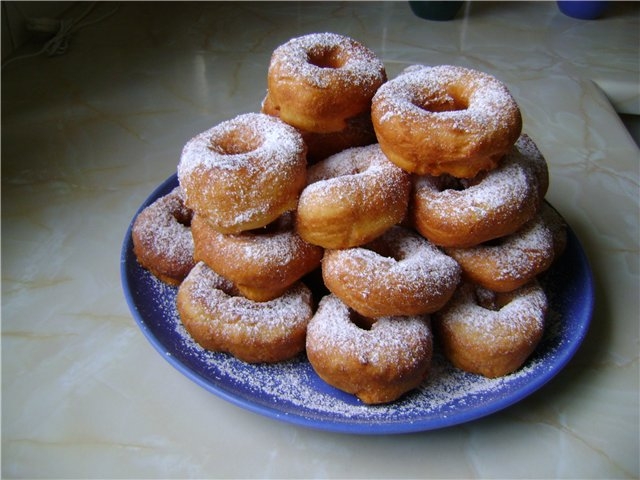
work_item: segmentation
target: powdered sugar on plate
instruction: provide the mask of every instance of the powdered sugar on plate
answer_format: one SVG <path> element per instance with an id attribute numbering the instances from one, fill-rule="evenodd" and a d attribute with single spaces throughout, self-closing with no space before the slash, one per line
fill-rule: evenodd
<path id="1" fill-rule="evenodd" d="M 182 325 L 174 302 L 176 289 L 167 285 L 148 274 L 150 293 L 156 300 L 161 311 L 165 328 L 173 330 L 174 344 L 166 345 L 168 354 L 187 365 L 194 365 L 193 371 L 214 388 L 236 397 L 242 403 L 248 401 L 259 407 L 272 409 L 287 414 L 301 415 L 309 419 L 321 419 L 330 418 L 332 422 L 375 424 L 411 423 L 431 417 L 444 418 L 476 404 L 489 402 L 502 394 L 502 390 L 509 391 L 511 384 L 515 385 L 547 368 L 547 364 L 561 346 L 562 330 L 557 312 L 551 311 L 546 337 L 538 351 L 522 369 L 512 375 L 495 379 L 489 379 L 476 375 L 466 373 L 451 366 L 439 352 L 435 353 L 429 378 L 420 388 L 391 404 L 373 406 L 365 405 L 356 399 L 325 384 L 315 374 L 304 356 L 282 363 L 253 365 L 242 362 L 229 355 L 207 351 L 194 342 Z"/>
<path id="2" fill-rule="evenodd" d="M 566 252 L 551 269 L 540 278 L 550 304 L 543 340 L 523 368 L 513 374 L 497 379 L 488 379 L 463 372 L 452 367 L 436 349 L 430 376 L 421 387 L 391 404 L 369 407 L 352 396 L 327 385 L 315 373 L 304 355 L 284 363 L 251 365 L 224 354 L 205 351 L 194 342 L 182 326 L 175 305 L 176 288 L 162 283 L 139 266 L 133 253 L 129 230 L 123 246 L 121 265 L 124 291 L 136 321 L 147 338 L 169 363 L 205 389 L 237 405 L 257 413 L 295 424 L 324 430 L 364 434 L 402 433 L 440 428 L 465 422 L 493 413 L 517 402 L 541 387 L 563 368 L 576 351 L 586 334 L 593 306 L 593 283 L 588 263 L 578 241 L 570 229 Z M 166 193 L 177 181 L 174 177 L 154 193 L 154 199 Z"/>

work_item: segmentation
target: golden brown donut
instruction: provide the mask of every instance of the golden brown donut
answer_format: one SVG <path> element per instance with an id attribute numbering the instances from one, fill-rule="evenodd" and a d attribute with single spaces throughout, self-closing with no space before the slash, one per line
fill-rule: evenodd
<path id="1" fill-rule="evenodd" d="M 262 227 L 273 221 L 286 211 L 295 209 L 299 194 L 306 184 L 306 147 L 300 133 L 277 118 L 261 113 L 247 113 L 223 122 L 191 139 L 184 147 L 178 167 L 178 179 L 184 191 L 186 205 L 211 223 L 212 227 L 222 233 L 235 233 Z"/>
<path id="2" fill-rule="evenodd" d="M 566 248 L 568 238 L 567 237 L 567 224 L 559 213 L 548 203 L 544 202 L 541 208 L 540 213 L 546 225 L 551 231 L 553 238 L 554 260 L 562 255 Z"/>
<path id="3" fill-rule="evenodd" d="M 133 250 L 139 264 L 161 280 L 172 285 L 178 285 L 194 266 L 194 244 L 190 226 L 192 218 L 192 211 L 185 207 L 181 188 L 177 187 L 168 194 L 158 199 L 141 211 L 135 220 L 132 229 Z"/>
<path id="4" fill-rule="evenodd" d="M 371 50 L 351 38 L 333 33 L 314 33 L 291 39 L 274 50 L 268 70 L 268 94 L 274 107 L 279 111 L 280 118 L 289 124 L 306 131 L 323 133 L 342 131 L 346 126 L 345 121 L 369 110 L 372 97 L 380 85 L 386 81 L 386 73 L 383 64 Z"/>
<path id="5" fill-rule="evenodd" d="M 333 295 L 327 295 L 320 302 L 318 309 L 308 325 L 306 344 L 307 356 L 311 365 L 321 379 L 336 388 L 355 395 L 365 404 L 377 404 L 391 402 L 420 385 L 428 375 L 431 364 L 433 341 L 428 316 L 396 317 L 383 317 L 372 323 L 367 322 L 363 324 L 357 314 Z"/>
<path id="6" fill-rule="evenodd" d="M 466 248 L 513 233 L 535 216 L 544 198 L 548 185 L 548 173 L 545 159 L 528 136 L 523 135 L 505 158 L 499 167 L 468 181 L 459 181 L 448 176 L 435 177 L 427 176 L 414 177 L 414 188 L 410 212 L 413 226 L 424 236 L 439 246 Z"/>
<path id="7" fill-rule="evenodd" d="M 203 262 L 198 262 L 179 287 L 177 295 L 177 307 L 182 323 L 194 340 L 204 348 L 209 350 L 229 353 L 243 361 L 251 363 L 274 363 L 292 358 L 304 350 L 307 325 L 313 314 L 311 292 L 303 283 L 296 283 L 282 296 L 267 302 L 254 302 L 238 294 L 231 282 L 225 279 L 206 266 Z"/>
<path id="8" fill-rule="evenodd" d="M 461 277 L 461 271 L 459 265 L 427 240 L 410 230 L 396 225 L 380 237 L 366 246 L 340 250 L 326 250 L 322 263 L 322 273 L 326 287 L 346 304 L 362 315 L 370 317 L 405 315 L 417 315 L 431 313 L 439 309 L 448 301 L 458 285 Z"/>
<path id="9" fill-rule="evenodd" d="M 445 252 L 459 263 L 466 279 L 487 289 L 497 292 L 509 292 L 528 283 L 550 267 L 556 256 L 556 242 L 554 238 L 554 231 L 541 212 L 513 234 L 469 248 L 446 248 Z M 560 230 L 556 230 L 556 235 L 560 234 Z M 543 209 L 550 208 L 543 204 Z"/>
<path id="10" fill-rule="evenodd" d="M 408 171 L 422 175 L 426 174 L 436 176 L 448 174 L 458 178 L 472 178 L 480 172 L 495 168 L 520 135 L 522 127 L 521 113 L 517 104 L 504 84 L 491 75 L 472 69 L 447 65 L 428 67 L 419 65 L 411 67 L 379 88 L 372 100 L 372 118 L 375 131 L 381 147 L 390 160 Z"/>
<path id="11" fill-rule="evenodd" d="M 367 111 L 354 117 L 346 119 L 346 127 L 342 130 L 334 132 L 322 133 L 312 132 L 299 129 L 307 146 L 307 158 L 308 164 L 313 164 L 330 156 L 349 148 L 369 145 L 377 142 L 371 119 L 370 110 Z M 274 107 L 268 94 L 262 102 L 261 111 L 264 113 L 279 117 L 279 110 Z"/>
<path id="12" fill-rule="evenodd" d="M 433 324 L 436 336 L 442 345 L 445 355 L 457 368 L 491 378 L 507 375 L 520 368 L 537 346 L 543 334 L 547 304 L 546 295 L 536 280 L 510 293 L 496 293 L 466 282 L 457 290 L 452 299 L 443 309 L 436 313 Z"/>
<path id="13" fill-rule="evenodd" d="M 296 220 L 296 228 L 301 237 L 310 243 L 333 249 L 347 248 L 363 244 L 375 238 L 404 218 L 407 209 L 411 187 L 411 179 L 409 174 L 390 162 L 381 151 L 378 144 L 368 146 L 352 148 L 334 155 L 310 167 L 308 171 L 307 186 L 300 195 Z"/>
<path id="14" fill-rule="evenodd" d="M 293 212 L 288 212 L 266 227 L 237 234 L 222 234 L 215 231 L 206 220 L 202 219 L 199 215 L 195 215 L 192 222 L 192 231 L 195 247 L 194 256 L 197 261 L 202 261 L 219 274 L 232 281 L 243 296 L 255 301 L 267 301 L 278 297 L 303 276 L 319 266 L 324 252 L 322 248 L 305 242 L 295 232 L 293 226 Z"/>

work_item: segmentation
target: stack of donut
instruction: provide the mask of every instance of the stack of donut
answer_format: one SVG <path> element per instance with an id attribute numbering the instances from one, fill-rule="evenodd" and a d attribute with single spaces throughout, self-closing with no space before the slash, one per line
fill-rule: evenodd
<path id="1" fill-rule="evenodd" d="M 383 64 L 369 49 L 349 37 L 323 32 L 293 39 L 274 50 L 268 72 L 268 88 L 260 112 L 242 114 L 194 137 L 185 145 L 177 170 L 180 187 L 142 212 L 133 225 L 134 250 L 141 265 L 164 280 L 178 285 L 177 308 L 186 330 L 206 349 L 229 353 L 246 362 L 280 362 L 304 353 L 319 377 L 336 388 L 353 394 L 366 404 L 390 403 L 423 383 L 429 373 L 435 344 L 457 368 L 489 377 L 505 376 L 521 367 L 543 336 L 547 299 L 537 279 L 563 251 L 566 232 L 562 218 L 543 201 L 549 182 L 546 162 L 533 141 L 522 133 L 521 111 L 505 86 L 494 77 L 475 70 L 452 66 L 413 66 L 388 81 Z M 153 263 L 159 250 L 167 257 L 161 264 L 179 263 L 171 257 L 179 250 L 188 264 L 170 275 Z M 325 289 L 314 288 L 315 298 L 306 283 L 313 278 L 321 278 Z M 167 237 L 181 240 L 183 247 L 165 248 Z"/>

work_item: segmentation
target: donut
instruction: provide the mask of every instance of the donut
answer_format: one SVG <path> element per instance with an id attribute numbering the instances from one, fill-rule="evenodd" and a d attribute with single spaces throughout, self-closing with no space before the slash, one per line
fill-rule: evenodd
<path id="1" fill-rule="evenodd" d="M 195 215 L 192 222 L 192 232 L 195 246 L 194 257 L 197 261 L 202 261 L 217 273 L 232 281 L 243 296 L 255 301 L 267 301 L 282 295 L 290 286 L 306 274 L 319 267 L 324 251 L 321 247 L 309 244 L 300 238 L 294 230 L 293 212 L 287 212 L 271 224 L 261 229 L 232 234 L 222 234 L 215 231 L 206 220 L 202 219 L 199 215 Z"/>
<path id="2" fill-rule="evenodd" d="M 198 262 L 179 287 L 176 300 L 178 313 L 186 330 L 199 345 L 208 350 L 228 353 L 247 363 L 273 363 L 293 358 L 304 350 L 307 325 L 313 314 L 311 291 L 299 281 L 280 297 L 267 302 L 255 302 L 239 295 L 231 282 L 216 273 L 202 262 Z"/>
<path id="3" fill-rule="evenodd" d="M 445 357 L 456 367 L 468 372 L 494 378 L 506 375 L 519 369 L 534 350 L 542 338 L 547 308 L 547 297 L 537 281 L 534 281 L 509 293 L 496 293 L 466 282 L 458 289 L 449 303 L 434 315 L 433 326 L 436 336 L 442 346 Z"/>
<path id="4" fill-rule="evenodd" d="M 307 162 L 311 165 L 332 155 L 349 148 L 369 145 L 377 142 L 371 119 L 370 110 L 353 117 L 346 119 L 346 127 L 340 131 L 324 133 L 311 132 L 299 129 L 307 147 Z M 268 94 L 261 104 L 261 111 L 267 114 L 279 117 L 279 110 L 274 108 Z"/>
<path id="5" fill-rule="evenodd" d="M 370 109 L 371 99 L 376 91 L 386 80 L 386 72 L 383 64 L 371 50 L 351 38 L 333 33 L 314 33 L 291 39 L 273 51 L 268 69 L 267 91 L 274 108 L 278 110 L 280 118 L 287 123 L 303 130 L 321 133 L 344 131 L 346 120 L 364 113 Z"/>
<path id="6" fill-rule="evenodd" d="M 221 233 L 236 233 L 265 226 L 287 211 L 295 209 L 299 194 L 306 184 L 306 148 L 300 132 L 275 117 L 260 113 L 247 113 L 223 122 L 191 139 L 184 147 L 178 167 L 178 179 L 184 191 L 186 205 L 199 215 L 206 218 L 215 230 Z"/>
<path id="7" fill-rule="evenodd" d="M 439 246 L 466 248 L 513 233 L 535 216 L 544 198 L 548 185 L 548 173 L 545 159 L 528 136 L 523 134 L 499 167 L 470 180 L 459 180 L 446 175 L 435 177 L 426 175 L 414 177 L 414 187 L 410 209 L 411 223 L 421 234 Z"/>
<path id="8" fill-rule="evenodd" d="M 309 323 L 307 331 L 306 346 L 307 357 L 312 367 L 319 377 L 331 386 L 356 396 L 365 404 L 378 404 L 392 402 L 421 384 L 428 375 L 432 360 L 433 338 L 427 316 L 394 317 L 383 317 L 370 324 L 366 321 L 363 325 L 358 315 L 334 295 L 327 295 L 320 301 L 317 311 Z"/>
<path id="9" fill-rule="evenodd" d="M 411 187 L 411 178 L 409 174 L 390 162 L 381 151 L 378 144 L 344 150 L 308 168 L 307 185 L 299 197 L 296 221 L 296 228 L 301 237 L 310 243 L 330 249 L 340 249 L 361 245 L 375 238 L 404 218 L 409 202 Z"/>
<path id="10" fill-rule="evenodd" d="M 372 99 L 372 119 L 378 142 L 389 159 L 406 170 L 416 174 L 437 176 L 447 174 L 459 178 L 472 178 L 480 172 L 494 169 L 520 135 L 522 127 L 521 113 L 517 104 L 505 85 L 493 76 L 476 70 L 457 66 L 442 65 L 433 67 L 413 66 L 380 87 Z"/>
<path id="11" fill-rule="evenodd" d="M 134 221 L 132 228 L 133 251 L 139 264 L 165 283 L 177 285 L 185 278 L 194 265 L 194 244 L 190 226 L 192 218 L 192 211 L 185 207 L 181 187 L 176 187 L 169 193 L 161 197 L 142 210 Z"/>
<path id="12" fill-rule="evenodd" d="M 554 260 L 561 256 L 565 251 L 567 243 L 567 224 L 559 213 L 548 203 L 544 202 L 541 208 L 540 212 L 545 224 L 550 230 L 552 234 L 553 240 Z"/>
<path id="13" fill-rule="evenodd" d="M 539 214 L 513 234 L 469 248 L 446 248 L 445 252 L 460 264 L 465 279 L 495 292 L 508 292 L 516 289 L 528 283 L 550 267 L 556 256 L 556 250 L 554 244 L 554 233 L 542 214 Z"/>
<path id="14" fill-rule="evenodd" d="M 410 230 L 396 225 L 380 237 L 366 246 L 340 250 L 326 250 L 322 263 L 322 271 L 324 283 L 329 290 L 346 304 L 363 316 L 373 317 L 428 314 L 442 308 L 451 297 L 460 281 L 461 273 L 459 265 L 427 240 Z"/>

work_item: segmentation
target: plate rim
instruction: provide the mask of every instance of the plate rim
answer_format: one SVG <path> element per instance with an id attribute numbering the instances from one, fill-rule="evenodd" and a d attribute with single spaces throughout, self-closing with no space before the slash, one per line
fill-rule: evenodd
<path id="1" fill-rule="evenodd" d="M 589 329 L 593 314 L 595 301 L 593 273 L 587 256 L 580 241 L 571 227 L 567 224 L 569 243 L 577 248 L 573 253 L 584 270 L 585 276 L 581 279 L 584 285 L 582 310 L 585 316 L 579 324 L 580 328 L 574 331 L 569 344 L 556 358 L 551 369 L 544 375 L 537 375 L 506 397 L 495 400 L 488 406 L 483 406 L 481 411 L 471 410 L 455 415 L 428 421 L 381 423 L 348 422 L 348 419 L 320 422 L 315 418 L 283 411 L 275 406 L 266 406 L 235 395 L 222 385 L 217 384 L 192 369 L 173 355 L 171 349 L 154 334 L 140 312 L 131 293 L 132 286 L 129 277 L 130 259 L 132 254 L 132 240 L 131 233 L 135 219 L 141 211 L 162 195 L 178 185 L 177 174 L 175 172 L 153 190 L 139 207 L 127 227 L 120 253 L 120 274 L 123 291 L 131 314 L 145 337 L 162 357 L 179 372 L 201 387 L 228 402 L 244 409 L 270 418 L 313 429 L 341 433 L 368 435 L 379 435 L 413 433 L 446 428 L 476 420 L 493 414 L 516 404 L 540 389 L 558 375 L 573 357 L 580 347 Z"/>

